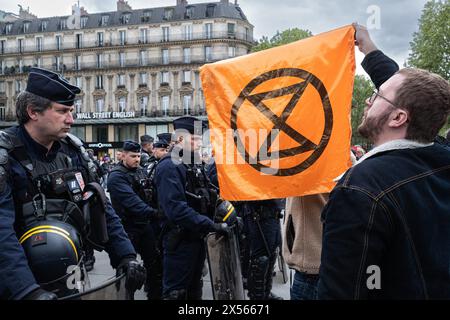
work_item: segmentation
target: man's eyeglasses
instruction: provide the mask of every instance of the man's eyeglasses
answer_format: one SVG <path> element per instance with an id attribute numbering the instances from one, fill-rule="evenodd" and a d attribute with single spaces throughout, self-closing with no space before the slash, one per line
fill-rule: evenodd
<path id="1" fill-rule="evenodd" d="M 378 96 L 386 101 L 396 108 L 398 108 L 393 102 L 383 96 L 379 94 L 377 90 L 374 90 L 372 95 L 371 96 L 368 101 L 371 104 L 373 104 L 377 96 Z"/>

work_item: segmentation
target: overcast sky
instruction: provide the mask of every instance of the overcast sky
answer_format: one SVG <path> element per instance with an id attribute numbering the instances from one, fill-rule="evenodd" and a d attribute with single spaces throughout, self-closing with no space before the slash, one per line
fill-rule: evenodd
<path id="1" fill-rule="evenodd" d="M 254 34 L 256 39 L 260 39 L 264 34 L 270 37 L 278 31 L 296 27 L 309 30 L 314 34 L 328 31 L 349 24 L 354 21 L 368 26 L 372 36 L 379 48 L 396 60 L 401 67 L 408 55 L 409 43 L 412 39 L 412 35 L 418 28 L 418 20 L 426 0 L 312 0 L 237 0 L 240 6 L 250 22 L 254 25 Z M 71 7 L 77 1 L 67 0 L 0 0 L 0 10 L 18 13 L 18 3 L 25 8 L 29 7 L 31 12 L 40 17 L 70 15 Z M 114 11 L 116 7 L 116 0 L 80 0 L 80 5 L 85 7 L 89 13 L 108 11 Z M 176 0 L 127 0 L 133 9 L 167 6 L 176 4 Z M 188 0 L 189 3 L 210 2 L 199 0 Z M 357 62 L 362 61 L 362 55 L 357 51 Z M 363 73 L 359 67 L 356 72 Z"/>

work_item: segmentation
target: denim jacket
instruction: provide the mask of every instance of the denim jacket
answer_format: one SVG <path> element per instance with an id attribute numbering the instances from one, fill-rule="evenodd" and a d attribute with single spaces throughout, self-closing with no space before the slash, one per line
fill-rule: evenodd
<path id="1" fill-rule="evenodd" d="M 323 243 L 320 272 L 319 299 L 450 299 L 450 146 L 439 143 L 425 145 L 406 140 L 396 140 L 377 147 L 363 158 L 342 177 L 330 195 L 330 200 L 321 214 L 324 221 Z"/>

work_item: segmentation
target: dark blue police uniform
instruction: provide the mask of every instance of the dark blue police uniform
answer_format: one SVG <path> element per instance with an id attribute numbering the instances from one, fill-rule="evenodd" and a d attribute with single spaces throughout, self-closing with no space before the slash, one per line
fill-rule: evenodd
<path id="1" fill-rule="evenodd" d="M 146 172 L 142 167 L 134 168 L 128 168 L 123 163 L 119 163 L 111 172 L 108 181 L 108 189 L 110 193 L 112 204 L 116 212 L 122 220 L 123 225 L 136 250 L 141 256 L 147 271 L 146 287 L 148 299 L 161 299 L 161 278 L 162 270 L 160 254 L 158 248 L 159 225 L 156 220 L 156 210 L 151 206 L 152 196 L 152 188 Z M 126 141 L 122 150 L 140 153 L 141 149 L 138 143 L 130 141 Z"/>
<path id="2" fill-rule="evenodd" d="M 212 220 L 216 199 L 212 190 L 208 189 L 208 181 L 202 163 L 185 164 L 181 159 L 170 154 L 181 154 L 182 150 L 175 144 L 173 151 L 160 161 L 156 169 L 155 182 L 157 189 L 159 204 L 165 216 L 163 236 L 163 295 L 165 299 L 202 299 L 202 275 L 206 254 L 204 238 L 209 231 L 216 231 L 217 226 Z M 194 131 L 194 121 L 199 121 L 192 117 L 182 117 L 174 121 L 175 130 L 182 128 L 188 130 L 192 135 Z M 195 158 L 193 153 L 190 158 Z"/>

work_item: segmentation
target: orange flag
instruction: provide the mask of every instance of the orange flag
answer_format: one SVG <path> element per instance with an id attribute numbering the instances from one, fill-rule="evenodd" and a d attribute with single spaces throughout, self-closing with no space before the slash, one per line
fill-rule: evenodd
<path id="1" fill-rule="evenodd" d="M 206 65 L 201 68 L 201 79 L 205 97 L 212 145 L 216 161 L 221 197 L 230 200 L 250 200 L 280 198 L 328 192 L 335 186 L 333 179 L 343 173 L 349 166 L 351 130 L 350 116 L 355 65 L 354 56 L 354 30 L 352 26 L 347 26 L 282 46 L 243 56 Z"/>

